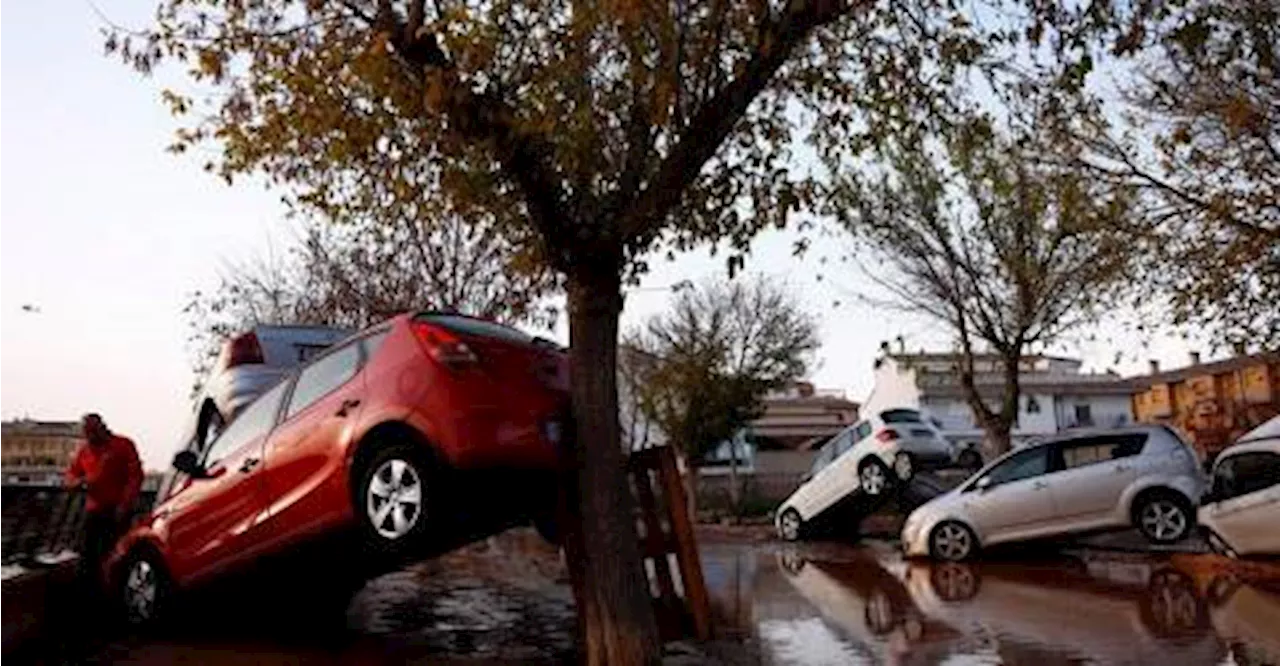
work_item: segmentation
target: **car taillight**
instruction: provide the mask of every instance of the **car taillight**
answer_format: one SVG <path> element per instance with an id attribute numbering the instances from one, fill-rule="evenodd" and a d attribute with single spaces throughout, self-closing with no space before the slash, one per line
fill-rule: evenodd
<path id="1" fill-rule="evenodd" d="M 425 322 L 416 321 L 411 324 L 414 333 L 430 356 L 447 367 L 454 369 L 460 369 L 474 365 L 479 361 L 478 357 L 467 344 L 450 332 L 444 329 Z"/>
<path id="2" fill-rule="evenodd" d="M 231 339 L 227 344 L 227 353 L 225 367 L 229 368 L 247 364 L 259 364 L 264 363 L 264 355 L 258 339 L 255 333 L 249 332 Z"/>
<path id="3" fill-rule="evenodd" d="M 878 431 L 875 438 L 882 443 L 887 443 L 899 439 L 899 435 L 895 430 L 889 429 Z"/>

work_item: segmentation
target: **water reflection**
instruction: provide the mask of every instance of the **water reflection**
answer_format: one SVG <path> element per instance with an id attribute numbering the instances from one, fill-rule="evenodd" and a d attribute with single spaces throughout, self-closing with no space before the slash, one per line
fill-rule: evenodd
<path id="1" fill-rule="evenodd" d="M 748 546 L 708 548 L 703 557 L 720 622 L 755 633 L 767 664 L 996 664 L 1047 666 L 1054 664 L 1280 664 L 1280 595 L 1222 577 L 1204 583 L 1163 561 L 1071 559 L 969 564 L 906 563 L 891 550 L 826 546 L 775 549 Z"/>

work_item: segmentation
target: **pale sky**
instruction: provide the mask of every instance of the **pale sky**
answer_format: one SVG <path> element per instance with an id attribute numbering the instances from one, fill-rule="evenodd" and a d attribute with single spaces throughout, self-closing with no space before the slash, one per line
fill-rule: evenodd
<path id="1" fill-rule="evenodd" d="M 191 378 L 185 344 L 186 323 L 180 311 L 190 291 L 215 285 L 220 265 L 263 250 L 268 240 L 284 236 L 283 209 L 276 194 L 246 181 L 230 187 L 200 170 L 201 158 L 172 156 L 164 151 L 175 125 L 158 100 L 159 81 L 143 78 L 103 55 L 99 20 L 85 0 L 5 3 L 0 32 L 0 408 L 3 418 L 74 419 L 86 411 L 100 411 L 114 429 L 135 439 L 149 468 L 166 466 L 187 413 Z M 864 400 L 871 387 L 871 366 L 880 341 L 904 334 L 910 349 L 946 344 L 931 326 L 857 304 L 849 293 L 858 289 L 857 274 L 839 262 L 819 266 L 816 251 L 807 262 L 791 258 L 791 234 L 772 232 L 758 238 L 747 268 L 785 279 L 821 319 L 823 347 L 813 379 L 820 388 L 844 389 L 851 399 Z M 656 260 L 641 289 L 628 295 L 624 329 L 663 309 L 671 297 L 664 285 L 724 275 L 723 255 L 711 259 L 704 248 L 670 263 Z M 1187 346 L 1179 340 L 1157 342 L 1155 352 L 1135 355 L 1116 368 L 1127 374 L 1144 371 L 1147 356 L 1160 357 L 1167 367 L 1185 365 Z M 155 10 L 153 2 L 102 3 L 114 22 L 137 26 Z M 1058 350 L 1084 357 L 1093 369 L 1108 367 L 1113 348 Z M 564 321 L 554 336 L 567 343 Z M 41 309 L 37 314 L 22 311 L 27 303 Z"/>

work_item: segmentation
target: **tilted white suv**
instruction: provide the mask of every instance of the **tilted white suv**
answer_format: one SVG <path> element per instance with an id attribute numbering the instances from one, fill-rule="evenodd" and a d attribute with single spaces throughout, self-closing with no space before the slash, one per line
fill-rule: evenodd
<path id="1" fill-rule="evenodd" d="M 917 469 L 948 467 L 954 464 L 952 448 L 934 426 L 913 409 L 888 409 L 860 422 L 836 435 L 821 448 L 805 481 L 777 510 L 775 519 L 779 536 L 786 540 L 799 539 L 807 523 L 857 491 L 872 496 L 882 495 L 895 484 L 909 480 Z"/>
<path id="2" fill-rule="evenodd" d="M 908 555 L 948 560 L 966 560 L 982 546 L 1116 528 L 1136 527 L 1153 543 L 1171 543 L 1185 538 L 1194 525 L 1195 509 L 1206 486 L 1196 454 L 1174 431 L 1163 426 L 1141 426 L 1103 431 L 1081 431 L 1050 438 L 1010 452 L 997 459 L 955 489 L 919 507 L 906 519 L 901 542 Z"/>

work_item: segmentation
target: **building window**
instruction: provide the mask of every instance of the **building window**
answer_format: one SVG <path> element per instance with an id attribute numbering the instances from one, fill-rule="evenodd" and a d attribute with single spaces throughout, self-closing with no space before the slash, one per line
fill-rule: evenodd
<path id="1" fill-rule="evenodd" d="M 1029 414 L 1038 414 L 1041 410 L 1039 403 L 1034 396 L 1027 396 L 1026 412 Z"/>
<path id="2" fill-rule="evenodd" d="M 1075 407 L 1075 418 L 1077 426 L 1089 426 L 1093 425 L 1093 421 L 1091 411 L 1091 405 L 1087 404 L 1077 404 Z"/>

